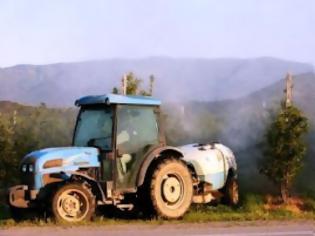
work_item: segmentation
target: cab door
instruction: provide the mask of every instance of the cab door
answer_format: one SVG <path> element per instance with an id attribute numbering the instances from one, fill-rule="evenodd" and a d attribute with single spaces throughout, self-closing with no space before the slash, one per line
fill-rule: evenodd
<path id="1" fill-rule="evenodd" d="M 141 165 L 148 151 L 159 144 L 159 133 L 157 120 L 157 116 L 153 107 L 125 105 L 117 106 L 117 120 L 116 143 L 116 154 L 115 163 L 116 171 L 115 180 L 116 190 L 127 191 L 136 191 L 136 179 Z"/>

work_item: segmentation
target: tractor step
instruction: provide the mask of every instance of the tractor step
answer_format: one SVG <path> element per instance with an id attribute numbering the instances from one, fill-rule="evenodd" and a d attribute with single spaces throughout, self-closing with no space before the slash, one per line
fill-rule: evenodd
<path id="1" fill-rule="evenodd" d="M 134 205 L 132 204 L 118 204 L 115 206 L 121 210 L 125 211 L 125 210 L 129 211 L 133 209 L 134 207 Z"/>

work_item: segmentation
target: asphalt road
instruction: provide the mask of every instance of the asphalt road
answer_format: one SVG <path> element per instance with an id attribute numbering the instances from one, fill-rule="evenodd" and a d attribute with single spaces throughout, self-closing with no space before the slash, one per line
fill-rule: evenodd
<path id="1" fill-rule="evenodd" d="M 0 229 L 0 236 L 39 236 L 43 235 L 48 236 L 99 236 L 111 235 L 118 236 L 142 236 L 169 235 L 173 236 L 178 235 L 212 236 L 217 235 L 254 236 L 260 236 L 264 235 L 273 236 L 306 236 L 315 235 L 315 222 L 309 221 L 301 221 L 299 222 L 246 222 L 240 223 L 236 222 L 222 223 L 192 224 L 168 224 L 156 225 L 134 224 L 99 226 L 57 227 L 16 227 L 5 229 Z"/>

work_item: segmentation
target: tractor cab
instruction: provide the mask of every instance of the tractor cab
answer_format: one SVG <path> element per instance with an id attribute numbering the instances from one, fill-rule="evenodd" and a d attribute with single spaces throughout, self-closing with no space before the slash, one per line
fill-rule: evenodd
<path id="1" fill-rule="evenodd" d="M 160 146 L 165 145 L 164 135 L 163 135 L 159 120 L 159 111 L 160 101 L 152 98 L 140 96 L 125 96 L 110 94 L 109 95 L 84 97 L 76 101 L 76 105 L 80 107 L 73 138 L 73 146 L 83 146 L 96 147 L 100 154 L 99 159 L 101 166 L 99 180 L 105 183 L 113 180 L 115 190 L 127 190 L 132 192 L 136 191 L 136 183 L 140 167 L 148 153 Z"/>

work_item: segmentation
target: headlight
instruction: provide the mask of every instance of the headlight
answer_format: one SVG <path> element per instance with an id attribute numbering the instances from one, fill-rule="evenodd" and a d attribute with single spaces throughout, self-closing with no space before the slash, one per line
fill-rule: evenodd
<path id="1" fill-rule="evenodd" d="M 28 172 L 33 172 L 34 170 L 34 168 L 32 164 L 30 164 L 28 170 L 30 171 Z"/>
<path id="2" fill-rule="evenodd" d="M 21 172 L 26 172 L 27 170 L 27 164 L 23 164 L 21 170 L 23 171 Z"/>
<path id="3" fill-rule="evenodd" d="M 63 160 L 61 159 L 53 159 L 55 160 L 50 160 L 44 163 L 43 168 L 46 168 L 44 169 L 49 168 L 58 167 L 62 166 L 63 162 Z"/>

